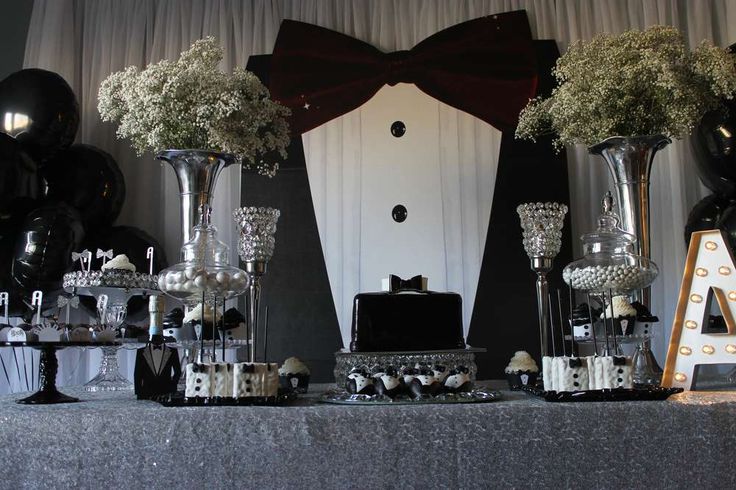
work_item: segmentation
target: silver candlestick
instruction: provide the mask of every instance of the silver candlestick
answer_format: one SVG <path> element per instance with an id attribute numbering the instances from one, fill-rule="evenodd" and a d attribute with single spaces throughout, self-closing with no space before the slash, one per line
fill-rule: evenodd
<path id="1" fill-rule="evenodd" d="M 244 264 L 244 268 L 250 279 L 248 294 L 247 324 L 252 336 L 249 356 L 255 363 L 257 350 L 259 308 L 261 293 L 261 278 L 266 274 L 268 263 L 272 257 L 275 246 L 275 239 L 276 225 L 281 212 L 277 209 L 260 207 L 245 207 L 234 210 L 233 217 L 240 231 L 238 249 L 239 255 Z"/>
<path id="2" fill-rule="evenodd" d="M 566 205 L 557 203 L 526 203 L 518 206 L 516 211 L 519 215 L 523 232 L 523 246 L 530 259 L 531 268 L 537 275 L 536 287 L 540 338 L 540 359 L 548 354 L 549 334 L 549 307 L 547 274 L 553 269 L 553 261 L 560 249 L 564 219 L 568 209 Z"/>

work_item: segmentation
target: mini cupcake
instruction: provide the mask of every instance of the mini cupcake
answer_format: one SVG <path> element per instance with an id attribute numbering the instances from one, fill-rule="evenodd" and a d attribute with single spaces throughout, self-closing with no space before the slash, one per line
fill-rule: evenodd
<path id="1" fill-rule="evenodd" d="M 592 331 L 593 327 L 594 319 L 600 312 L 593 309 L 586 303 L 582 303 L 575 308 L 574 308 L 569 318 L 570 324 L 573 330 L 573 336 L 576 338 L 582 338 L 586 339 L 591 337 L 593 333 Z"/>
<path id="2" fill-rule="evenodd" d="M 384 370 L 380 370 L 374 373 L 373 376 L 375 390 L 378 395 L 386 396 L 393 399 L 394 398 L 403 392 L 404 386 L 402 381 L 396 370 L 391 366 L 390 366 Z"/>
<path id="3" fill-rule="evenodd" d="M 511 390 L 518 390 L 523 386 L 535 386 L 536 381 L 539 369 L 533 358 L 525 351 L 517 351 L 511 359 L 508 365 L 504 370 L 507 376 L 508 383 Z"/>
<path id="4" fill-rule="evenodd" d="M 310 376 L 310 372 L 308 368 L 302 361 L 295 357 L 290 357 L 285 360 L 283 364 L 279 369 L 279 384 L 283 392 L 307 393 Z"/>
<path id="5" fill-rule="evenodd" d="M 639 302 L 634 302 L 630 304 L 637 310 L 637 315 L 635 329 L 635 334 L 647 336 L 651 335 L 654 324 L 660 322 L 657 316 L 651 314 L 648 308 Z"/>
<path id="6" fill-rule="evenodd" d="M 621 335 L 628 336 L 633 334 L 637 318 L 637 311 L 630 303 L 625 296 L 614 296 L 612 300 L 612 304 L 609 304 L 603 313 L 601 313 L 600 318 L 610 322 L 612 319 L 613 325 L 613 332 L 617 335 Z"/>
<path id="7" fill-rule="evenodd" d="M 221 335 L 226 340 L 246 340 L 247 332 L 245 318 L 236 308 L 230 308 L 224 313 L 224 317 L 218 323 L 218 328 L 222 331 Z"/>
<path id="8" fill-rule="evenodd" d="M 213 336 L 213 322 L 219 321 L 221 315 L 218 315 L 216 311 L 214 315 L 212 309 L 209 305 L 205 305 L 204 314 L 204 321 L 203 319 L 201 302 L 194 308 L 188 311 L 183 318 L 183 323 L 184 327 L 191 327 L 194 331 L 197 339 L 212 340 Z M 214 331 L 215 334 L 219 340 L 218 332 Z"/>
<path id="9" fill-rule="evenodd" d="M 450 371 L 448 376 L 445 381 L 444 386 L 445 390 L 449 393 L 455 393 L 468 392 L 472 390 L 473 386 L 472 380 L 471 380 L 468 367 L 459 366 Z"/>
<path id="10" fill-rule="evenodd" d="M 373 380 L 364 370 L 357 368 L 350 371 L 346 381 L 346 389 L 350 394 L 367 395 L 373 395 L 375 391 Z"/>
<path id="11" fill-rule="evenodd" d="M 188 324 L 188 328 L 184 328 L 184 311 L 180 308 L 175 308 L 163 316 L 165 317 L 162 322 L 163 333 L 164 337 L 170 337 L 178 342 L 181 340 L 194 340 L 194 329 Z"/>

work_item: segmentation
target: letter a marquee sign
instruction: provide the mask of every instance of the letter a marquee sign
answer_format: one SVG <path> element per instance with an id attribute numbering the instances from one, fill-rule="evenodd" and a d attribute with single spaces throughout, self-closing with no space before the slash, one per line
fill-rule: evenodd
<path id="1" fill-rule="evenodd" d="M 691 389 L 696 366 L 706 364 L 729 364 L 736 363 L 736 325 L 734 321 L 736 314 L 736 263 L 723 233 L 719 229 L 692 233 L 671 336 L 662 382 L 662 386 Z M 727 328 L 726 332 L 711 333 L 708 329 L 712 301 L 717 301 L 721 311 Z"/>

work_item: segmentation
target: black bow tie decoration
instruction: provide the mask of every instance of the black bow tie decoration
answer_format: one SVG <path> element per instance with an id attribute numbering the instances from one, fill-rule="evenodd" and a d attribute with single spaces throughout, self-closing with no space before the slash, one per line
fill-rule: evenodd
<path id="1" fill-rule="evenodd" d="M 271 64 L 269 86 L 273 99 L 291 109 L 290 127 L 293 134 L 298 135 L 361 106 L 386 84 L 411 83 L 432 97 L 481 119 L 503 131 L 516 126 L 519 112 L 535 94 L 537 85 L 536 59 L 526 11 L 515 11 L 470 20 L 439 31 L 410 49 L 385 54 L 371 45 L 346 35 L 317 26 L 287 19 L 282 22 L 274 48 Z"/>
<path id="2" fill-rule="evenodd" d="M 572 368 L 582 367 L 582 359 L 578 358 L 570 358 L 569 361 L 569 367 Z"/>
<path id="3" fill-rule="evenodd" d="M 422 277 L 421 275 L 417 275 L 407 280 L 402 279 L 398 276 L 392 274 L 390 277 L 390 292 L 407 291 L 419 291 L 423 290 Z"/>
<path id="4" fill-rule="evenodd" d="M 152 345 L 152 350 L 163 350 L 163 344 L 155 345 L 156 344 Z"/>

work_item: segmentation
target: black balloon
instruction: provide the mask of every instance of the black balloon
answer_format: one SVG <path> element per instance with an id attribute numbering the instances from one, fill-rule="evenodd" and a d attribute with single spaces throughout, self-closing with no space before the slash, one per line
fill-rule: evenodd
<path id="1" fill-rule="evenodd" d="M 42 290 L 44 294 L 44 307 L 52 306 L 61 290 L 63 274 L 72 268 L 71 253 L 78 249 L 84 238 L 84 231 L 79 214 L 75 209 L 64 203 L 48 203 L 30 212 L 25 219 L 20 232 L 16 238 L 12 274 L 13 287 L 28 306 L 31 302 L 31 296 L 34 290 Z"/>
<path id="2" fill-rule="evenodd" d="M 732 250 L 736 250 L 736 203 L 732 203 L 728 208 L 724 210 L 717 224 L 717 228 L 721 229 L 725 234 Z"/>
<path id="3" fill-rule="evenodd" d="M 43 162 L 59 150 L 72 144 L 79 126 L 79 107 L 73 91 L 66 81 L 58 74 L 46 70 L 31 68 L 13 73 L 0 82 L 0 115 L 3 121 L 0 131 L 14 137 L 29 154 L 38 162 Z"/>
<path id="4" fill-rule="evenodd" d="M 88 229 L 112 225 L 119 214 L 125 199 L 126 190 L 124 178 L 117 164 L 111 155 L 93 146 L 77 144 L 57 153 L 44 167 L 42 173 L 47 183 L 47 197 L 52 200 L 65 202 L 79 210 L 84 225 Z"/>
<path id="5" fill-rule="evenodd" d="M 726 103 L 727 112 L 717 111 L 710 112 L 705 115 L 696 129 L 694 136 L 691 140 L 693 149 L 696 156 L 695 163 L 700 178 L 704 185 L 714 192 L 725 197 L 736 196 L 736 104 Z"/>
<path id="6" fill-rule="evenodd" d="M 115 226 L 94 231 L 89 233 L 82 247 L 91 251 L 95 254 L 97 249 L 108 250 L 113 249 L 114 255 L 123 254 L 127 255 L 131 263 L 135 265 L 138 272 L 149 272 L 149 261 L 146 257 L 147 248 L 150 246 L 154 247 L 154 263 L 153 270 L 154 274 L 167 267 L 168 265 L 163 247 L 149 234 L 137 228 L 128 226 Z M 148 314 L 147 301 L 138 296 L 129 300 L 127 320 L 134 322 L 146 319 Z M 92 299 L 83 297 L 80 302 L 90 314 L 96 315 L 96 302 Z M 93 263 L 92 269 L 98 269 L 102 266 L 100 258 L 98 263 Z"/>
<path id="7" fill-rule="evenodd" d="M 38 174 L 36 163 L 20 147 L 18 142 L 4 133 L 0 133 L 0 214 L 12 213 L 17 199 L 38 199 L 42 194 L 42 180 Z"/>
<path id="8" fill-rule="evenodd" d="M 685 228 L 685 242 L 689 247 L 691 232 L 716 229 L 724 212 L 731 203 L 727 200 L 715 194 L 711 194 L 700 201 L 691 209 Z"/>

